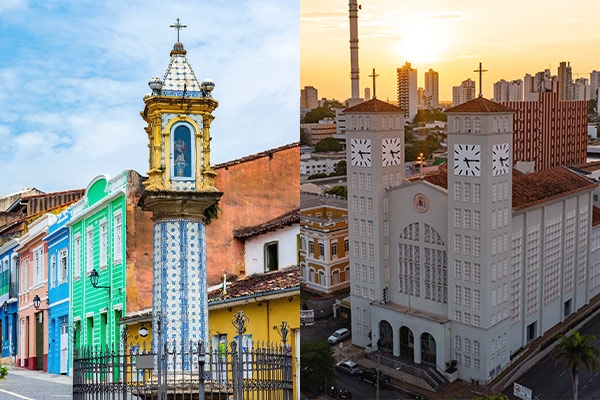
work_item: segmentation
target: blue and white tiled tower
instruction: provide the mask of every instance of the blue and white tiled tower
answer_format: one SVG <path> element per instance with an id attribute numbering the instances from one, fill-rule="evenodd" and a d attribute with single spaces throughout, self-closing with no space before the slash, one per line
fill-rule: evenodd
<path id="1" fill-rule="evenodd" d="M 183 45 L 178 40 L 171 51 L 171 60 L 163 79 L 153 77 L 148 84 L 153 91 L 144 97 L 145 108 L 141 115 L 147 123 L 146 131 L 149 139 L 149 170 L 144 193 L 140 201 L 142 208 L 153 213 L 154 228 L 153 243 L 153 347 L 162 346 L 166 343 L 184 344 L 201 341 L 206 343 L 208 336 L 208 317 L 205 225 L 209 219 L 216 216 L 218 201 L 222 194 L 214 186 L 215 174 L 210 165 L 210 124 L 213 119 L 212 112 L 219 104 L 210 96 L 215 84 L 209 79 L 199 82 L 187 58 Z M 175 28 L 182 29 L 178 19 Z"/>

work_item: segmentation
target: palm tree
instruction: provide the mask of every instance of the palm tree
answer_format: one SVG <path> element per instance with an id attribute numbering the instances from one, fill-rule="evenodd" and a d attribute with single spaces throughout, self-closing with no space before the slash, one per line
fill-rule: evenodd
<path id="1" fill-rule="evenodd" d="M 567 372 L 570 372 L 573 386 L 573 399 L 577 400 L 578 396 L 578 383 L 579 371 L 581 366 L 585 367 L 588 372 L 592 372 L 600 369 L 600 364 L 599 359 L 600 355 L 600 351 L 594 346 L 595 336 L 591 335 L 581 335 L 578 331 L 572 330 L 568 335 L 562 337 L 554 349 L 554 358 L 558 361 L 564 362 Z"/>

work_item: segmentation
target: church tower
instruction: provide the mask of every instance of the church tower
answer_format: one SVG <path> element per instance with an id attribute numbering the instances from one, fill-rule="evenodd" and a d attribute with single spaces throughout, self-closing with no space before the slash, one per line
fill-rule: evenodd
<path id="1" fill-rule="evenodd" d="M 353 314 L 352 329 L 352 340 L 354 344 L 365 347 L 370 344 L 373 336 L 371 320 L 371 302 L 387 302 L 390 289 L 390 275 L 389 214 L 386 188 L 400 185 L 404 179 L 404 110 L 375 98 L 345 110 L 347 125 L 346 135 L 348 190 L 348 206 L 351 282 L 351 305 Z"/>
<path id="2" fill-rule="evenodd" d="M 452 347 L 451 358 L 458 361 L 459 376 L 469 376 L 486 382 L 508 364 L 510 353 L 507 341 L 510 328 L 510 283 L 512 199 L 512 144 L 513 110 L 479 96 L 478 98 L 446 110 L 448 117 L 448 235 L 448 316 L 452 323 Z"/>
<path id="3" fill-rule="evenodd" d="M 139 203 L 144 210 L 153 212 L 153 315 L 154 349 L 161 348 L 166 343 L 206 342 L 208 337 L 208 317 L 205 225 L 208 219 L 216 216 L 218 201 L 222 194 L 214 186 L 215 174 L 210 165 L 210 125 L 214 117 L 212 113 L 219 104 L 210 96 L 215 84 L 209 79 L 199 82 L 187 58 L 187 53 L 179 39 L 179 31 L 185 27 L 178 22 L 170 26 L 177 29 L 178 39 L 170 53 L 171 58 L 163 79 L 152 78 L 148 84 L 153 91 L 144 97 L 145 108 L 141 115 L 147 124 L 146 130 L 149 141 L 149 164 L 148 179 L 144 184 L 146 189 Z"/>

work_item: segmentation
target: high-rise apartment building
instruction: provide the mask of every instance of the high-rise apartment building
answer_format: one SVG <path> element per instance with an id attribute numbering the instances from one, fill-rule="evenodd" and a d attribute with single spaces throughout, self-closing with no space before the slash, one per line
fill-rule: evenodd
<path id="1" fill-rule="evenodd" d="M 596 89 L 600 88 L 600 71 L 593 70 L 595 71 L 590 72 L 590 87 L 591 93 L 595 93 Z"/>
<path id="2" fill-rule="evenodd" d="M 573 84 L 572 79 L 572 70 L 569 62 L 560 62 L 558 69 L 558 92 L 560 100 L 572 100 L 572 88 Z"/>
<path id="3" fill-rule="evenodd" d="M 318 96 L 318 90 L 312 86 L 305 86 L 304 89 L 301 89 L 300 107 L 306 109 L 313 109 L 319 107 Z"/>
<path id="4" fill-rule="evenodd" d="M 504 101 L 523 101 L 523 81 L 519 79 L 520 80 L 514 80 L 509 82 L 503 79 L 502 79 L 494 84 L 494 95 L 493 99 L 497 102 Z"/>
<path id="5" fill-rule="evenodd" d="M 453 107 L 462 104 L 475 98 L 475 82 L 469 78 L 462 82 L 460 86 L 453 86 L 452 93 L 452 103 Z"/>
<path id="6" fill-rule="evenodd" d="M 397 68 L 397 94 L 399 107 L 405 110 L 405 119 L 408 121 L 412 121 L 417 113 L 418 94 L 417 91 L 417 70 L 413 68 L 409 62 L 405 62 L 404 66 L 400 68 Z"/>
<path id="7" fill-rule="evenodd" d="M 425 84 L 423 102 L 424 108 L 429 109 L 435 109 L 439 108 L 439 74 L 435 71 L 430 68 L 425 74 Z"/>
<path id="8" fill-rule="evenodd" d="M 547 69 L 532 75 L 526 74 L 523 81 L 523 97 L 524 101 L 537 101 L 539 97 L 537 93 L 552 92 L 558 92 L 558 80 L 556 76 L 552 76 L 549 69 Z"/>
<path id="9" fill-rule="evenodd" d="M 514 162 L 534 162 L 536 171 L 546 170 L 554 167 L 580 164 L 586 162 L 587 144 L 587 101 L 561 101 L 557 92 L 551 93 L 546 93 L 538 93 L 538 101 L 511 101 L 499 103 L 516 111 L 514 117 L 513 154 Z"/>
<path id="10" fill-rule="evenodd" d="M 592 98 L 591 86 L 589 84 L 589 79 L 581 77 L 576 79 L 575 80 L 572 86 L 572 100 L 587 101 Z"/>

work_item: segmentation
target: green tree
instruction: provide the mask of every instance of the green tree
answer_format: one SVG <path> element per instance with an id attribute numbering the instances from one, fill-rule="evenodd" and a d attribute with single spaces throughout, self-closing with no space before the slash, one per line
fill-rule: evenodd
<path id="1" fill-rule="evenodd" d="M 347 192 L 347 186 L 341 185 L 337 185 L 325 191 L 326 195 L 327 194 L 338 196 L 343 198 L 347 198 L 348 197 Z"/>
<path id="2" fill-rule="evenodd" d="M 300 145 L 309 145 L 308 136 L 305 131 L 304 128 L 300 128 Z"/>
<path id="3" fill-rule="evenodd" d="M 335 362 L 333 354 L 333 348 L 325 341 L 301 341 L 300 354 L 300 376 L 301 390 L 304 392 L 315 392 L 327 382 L 334 382 L 335 378 L 334 368 Z"/>
<path id="4" fill-rule="evenodd" d="M 328 138 L 323 139 L 316 143 L 315 148 L 315 152 L 325 152 L 340 151 L 344 148 L 343 147 L 337 140 L 332 137 L 328 137 Z"/>
<path id="5" fill-rule="evenodd" d="M 341 176 L 346 175 L 347 167 L 346 161 L 344 160 L 342 160 L 335 165 L 334 172 L 331 176 Z"/>
<path id="6" fill-rule="evenodd" d="M 579 371 L 582 366 L 591 373 L 600 369 L 600 361 L 599 363 L 600 351 L 594 346 L 595 336 L 591 335 L 581 335 L 578 331 L 572 330 L 567 336 L 563 336 L 553 350 L 556 362 L 564 362 L 566 371 L 570 373 L 573 387 L 573 399 L 577 400 L 578 396 L 578 385 Z"/>
<path id="7" fill-rule="evenodd" d="M 313 174 L 308 177 L 307 180 L 311 180 L 325 178 L 329 176 L 328 174 L 324 173 L 315 173 L 317 174 Z"/>
<path id="8" fill-rule="evenodd" d="M 323 119 L 328 118 L 335 118 L 335 111 L 331 110 L 329 107 L 325 106 L 315 108 L 307 113 L 303 120 L 304 123 L 316 123 Z"/>
<path id="9" fill-rule="evenodd" d="M 447 115 L 440 110 L 418 110 L 417 114 L 413 120 L 413 123 L 417 124 L 417 123 L 421 122 L 425 123 L 426 122 L 443 121 L 447 121 Z"/>

